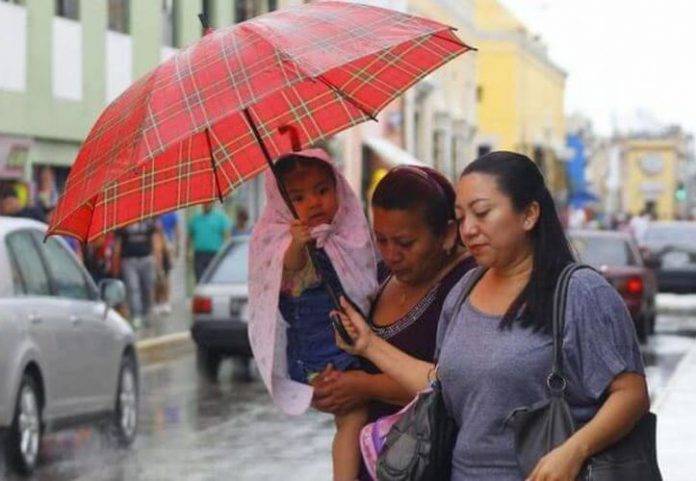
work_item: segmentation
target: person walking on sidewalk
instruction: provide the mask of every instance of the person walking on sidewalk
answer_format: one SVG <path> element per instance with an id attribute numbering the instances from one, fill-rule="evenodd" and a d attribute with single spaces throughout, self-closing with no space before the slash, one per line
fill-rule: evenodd
<path id="1" fill-rule="evenodd" d="M 231 230 L 231 223 L 227 215 L 220 210 L 214 208 L 213 202 L 203 205 L 202 211 L 193 216 L 188 223 L 188 251 L 193 250 L 193 256 L 195 279 L 197 283 L 210 262 L 223 245 Z"/>
<path id="2" fill-rule="evenodd" d="M 161 215 L 158 220 L 158 224 L 161 230 L 161 235 L 155 237 L 156 252 L 160 262 L 161 269 L 157 271 L 155 293 L 155 309 L 158 313 L 167 315 L 171 313 L 172 309 L 170 300 L 171 294 L 171 287 L 170 278 L 174 263 L 179 256 L 180 236 L 179 219 L 177 211 L 174 211 Z"/>
<path id="3" fill-rule="evenodd" d="M 159 232 L 155 219 L 146 219 L 116 231 L 116 239 L 114 253 L 116 260 L 114 267 L 114 275 L 120 275 L 125 283 L 128 295 L 128 305 L 134 328 L 140 328 L 144 320 L 147 322 L 152 307 L 153 301 L 155 278 L 157 267 L 154 254 L 154 237 Z"/>

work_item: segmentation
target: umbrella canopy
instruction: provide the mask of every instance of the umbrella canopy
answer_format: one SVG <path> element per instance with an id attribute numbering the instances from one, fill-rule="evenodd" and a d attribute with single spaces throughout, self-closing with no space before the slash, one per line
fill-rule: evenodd
<path id="1" fill-rule="evenodd" d="M 270 13 L 224 29 L 215 30 L 165 62 L 130 87 L 102 113 L 81 148 L 54 213 L 48 234 L 67 234 L 89 242 L 111 230 L 150 216 L 223 197 L 267 166 L 263 149 L 273 158 L 309 145 L 373 117 L 407 88 L 443 64 L 470 49 L 457 38 L 450 26 L 389 10 L 346 2 L 322 1 Z M 294 143 L 285 130 L 289 127 L 296 133 Z"/>

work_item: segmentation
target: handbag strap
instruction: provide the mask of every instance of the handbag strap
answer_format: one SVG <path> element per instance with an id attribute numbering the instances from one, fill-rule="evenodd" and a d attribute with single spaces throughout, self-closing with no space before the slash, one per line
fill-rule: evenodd
<path id="1" fill-rule="evenodd" d="M 592 269 L 591 267 L 583 264 L 575 263 L 569 263 L 561 272 L 559 276 L 555 287 L 553 300 L 552 323 L 553 349 L 553 362 L 551 371 L 547 378 L 547 386 L 552 394 L 562 396 L 566 388 L 567 382 L 563 368 L 563 353 L 562 353 L 565 324 L 565 317 L 570 279 L 575 272 L 582 269 Z"/>

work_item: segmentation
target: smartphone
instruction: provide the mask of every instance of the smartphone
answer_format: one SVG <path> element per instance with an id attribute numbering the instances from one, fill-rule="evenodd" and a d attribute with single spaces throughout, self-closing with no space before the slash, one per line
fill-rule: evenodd
<path id="1" fill-rule="evenodd" d="M 338 333 L 345 343 L 352 346 L 354 342 L 343 325 L 340 319 L 337 314 L 331 312 L 330 317 L 333 327 Z"/>

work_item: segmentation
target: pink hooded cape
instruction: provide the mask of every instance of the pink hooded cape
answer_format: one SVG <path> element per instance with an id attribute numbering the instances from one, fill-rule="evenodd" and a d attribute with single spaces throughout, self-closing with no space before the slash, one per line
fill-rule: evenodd
<path id="1" fill-rule="evenodd" d="M 295 415 L 303 413 L 309 407 L 313 392 L 310 386 L 291 380 L 288 375 L 286 351 L 286 323 L 278 309 L 284 255 L 291 241 L 290 224 L 293 218 L 280 193 L 275 178 L 267 171 L 265 178 L 266 206 L 252 233 L 249 258 L 249 337 L 254 357 L 263 380 L 275 404 L 285 413 Z M 323 247 L 331 260 L 346 293 L 364 312 L 369 312 L 370 302 L 377 288 L 375 251 L 369 227 L 360 202 L 341 173 L 335 167 L 327 153 L 320 149 L 310 149 L 295 153 L 302 156 L 318 158 L 328 163 L 335 174 L 339 207 L 331 225 L 323 224 L 312 229 L 311 236 L 316 239 L 318 247 Z"/>

